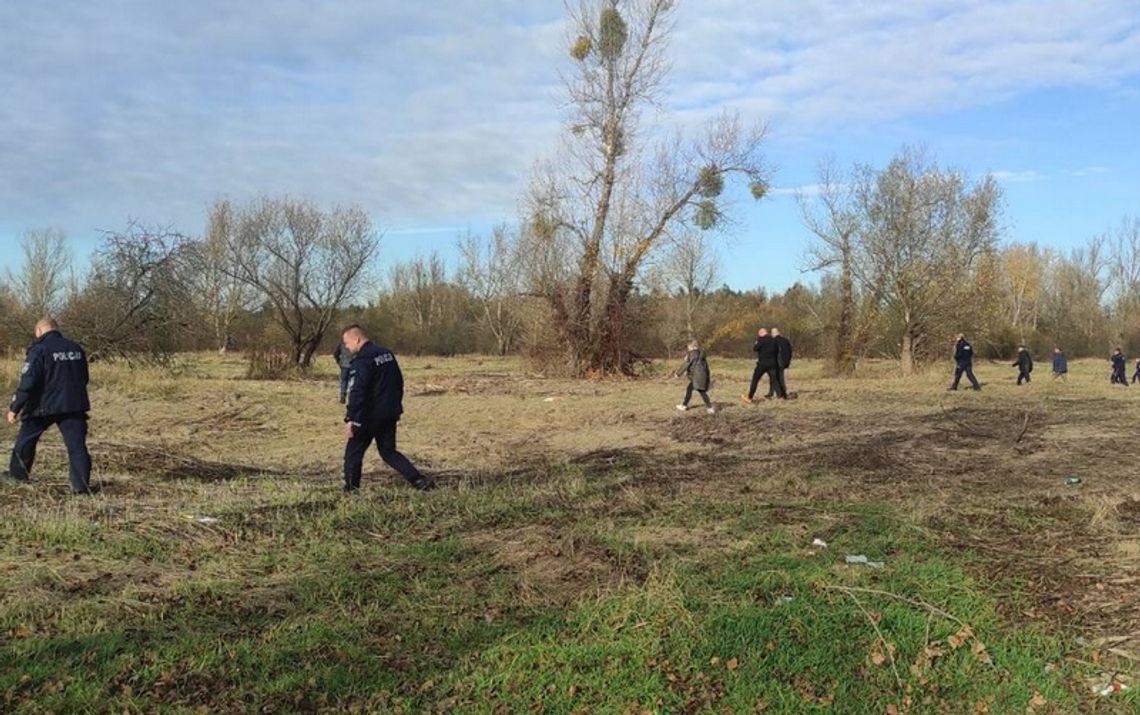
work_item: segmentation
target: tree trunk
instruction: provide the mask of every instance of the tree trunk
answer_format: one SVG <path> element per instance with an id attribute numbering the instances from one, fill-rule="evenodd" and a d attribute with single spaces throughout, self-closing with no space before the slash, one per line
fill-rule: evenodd
<path id="1" fill-rule="evenodd" d="M 909 325 L 902 338 L 900 361 L 901 372 L 905 376 L 911 376 L 915 373 L 914 364 L 914 357 L 913 353 L 914 345 Z"/>
<path id="2" fill-rule="evenodd" d="M 842 267 L 840 288 L 841 294 L 841 307 L 835 347 L 835 372 L 841 376 L 851 376 L 855 370 L 855 362 L 852 348 L 853 334 L 853 322 L 855 313 L 853 280 L 849 256 L 845 254 Z"/>

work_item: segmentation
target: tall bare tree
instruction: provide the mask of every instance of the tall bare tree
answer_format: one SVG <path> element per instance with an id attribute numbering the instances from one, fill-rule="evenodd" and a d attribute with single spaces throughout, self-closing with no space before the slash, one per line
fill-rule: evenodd
<path id="1" fill-rule="evenodd" d="M 834 371 L 840 375 L 853 375 L 856 366 L 855 339 L 856 302 L 854 265 L 857 235 L 861 226 L 860 216 L 853 184 L 839 173 L 833 160 L 826 160 L 819 166 L 817 186 L 811 191 L 799 191 L 796 197 L 805 224 L 815 238 L 807 252 L 804 268 L 809 271 L 834 271 L 838 272 L 839 314 L 832 358 Z"/>
<path id="2" fill-rule="evenodd" d="M 517 240 L 505 225 L 494 227 L 490 238 L 485 240 L 469 235 L 460 240 L 459 247 L 463 262 L 459 275 L 459 280 L 481 307 L 483 326 L 494 336 L 498 355 L 506 355 L 516 347 L 523 330 L 523 315 L 519 308 L 522 290 Z"/>
<path id="3" fill-rule="evenodd" d="M 225 272 L 253 289 L 270 305 L 273 317 L 290 339 L 293 360 L 298 366 L 307 367 L 340 308 L 356 295 L 378 250 L 379 237 L 368 215 L 358 207 L 323 210 L 308 201 L 264 198 L 246 206 L 233 209 L 237 230 L 218 233 L 226 251 Z"/>
<path id="4" fill-rule="evenodd" d="M 687 222 L 709 230 L 725 220 L 724 190 L 727 178 L 744 176 L 757 199 L 766 193 L 767 185 L 759 154 L 763 129 L 745 131 L 736 118 L 723 115 L 710 123 L 701 137 L 691 142 L 680 137 L 656 143 L 638 131 L 642 109 L 657 105 L 668 69 L 667 43 L 675 22 L 676 0 L 581 0 L 569 5 L 571 55 L 576 63 L 565 83 L 570 108 L 569 129 L 560 158 L 537 171 L 528 195 L 529 247 L 542 257 L 534 291 L 546 297 L 572 373 L 632 373 L 635 361 L 624 330 L 627 307 L 645 261 Z"/>
<path id="5" fill-rule="evenodd" d="M 63 304 L 68 280 L 72 265 L 72 254 L 62 230 L 52 228 L 28 230 L 20 241 L 22 263 L 18 273 L 10 275 L 10 281 L 26 313 L 37 318 L 58 312 Z"/>
<path id="6" fill-rule="evenodd" d="M 932 337 L 939 338 L 959 326 L 972 304 L 973 272 L 982 257 L 994 252 L 998 241 L 1001 192 L 992 176 L 973 183 L 959 173 L 940 168 L 920 151 L 905 149 L 881 171 L 868 167 L 859 168 L 854 188 L 861 226 L 852 267 L 853 275 L 895 316 L 900 330 L 900 366 L 904 375 L 914 373 L 916 352 Z"/>
<path id="7" fill-rule="evenodd" d="M 233 343 L 233 325 L 242 312 L 256 307 L 257 293 L 249 284 L 236 277 L 236 272 L 227 265 L 229 258 L 226 247 L 236 244 L 239 221 L 236 208 L 227 200 L 219 200 L 210 210 L 206 235 L 188 245 L 187 258 L 194 299 L 209 324 L 213 344 L 219 353 L 225 353 Z"/>

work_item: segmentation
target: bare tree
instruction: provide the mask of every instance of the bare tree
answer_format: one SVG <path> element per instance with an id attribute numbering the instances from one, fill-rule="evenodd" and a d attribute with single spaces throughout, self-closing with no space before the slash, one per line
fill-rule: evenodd
<path id="1" fill-rule="evenodd" d="M 93 357 L 129 357 L 140 352 L 155 355 L 167 354 L 177 348 L 177 335 L 191 322 L 185 308 L 190 304 L 189 293 L 182 271 L 182 257 L 187 241 L 183 235 L 169 228 L 151 227 L 132 221 L 124 231 L 105 233 L 101 244 L 94 255 L 91 272 L 86 283 L 65 309 L 65 323 L 88 348 Z"/>
<path id="2" fill-rule="evenodd" d="M 813 192 L 799 191 L 796 197 L 805 225 L 815 237 L 807 252 L 805 269 L 809 271 L 837 271 L 840 307 L 832 359 L 836 373 L 842 375 L 853 374 L 856 366 L 855 351 L 855 337 L 856 303 L 854 266 L 857 235 L 861 227 L 860 216 L 853 184 L 839 174 L 832 159 L 820 164 L 818 182 Z"/>
<path id="3" fill-rule="evenodd" d="M 658 275 L 670 294 L 679 296 L 682 310 L 683 341 L 707 338 L 699 321 L 701 310 L 720 277 L 719 257 L 708 235 L 697 229 L 689 227 L 680 231 L 676 239 L 670 242 L 668 250 L 659 266 Z"/>
<path id="4" fill-rule="evenodd" d="M 300 367 L 307 367 L 341 306 L 355 296 L 378 249 L 379 238 L 368 215 L 360 208 L 336 208 L 325 211 L 307 201 L 265 198 L 234 210 L 235 231 L 219 233 L 226 249 L 225 272 L 254 289 L 269 305 L 276 321 L 289 337 L 293 359 Z"/>
<path id="5" fill-rule="evenodd" d="M 854 190 L 861 226 L 852 267 L 853 276 L 895 316 L 901 330 L 900 365 L 904 375 L 914 373 L 916 352 L 929 338 L 949 331 L 970 299 L 973 272 L 980 258 L 996 250 L 1001 192 L 992 176 L 972 184 L 962 174 L 941 169 L 917 150 L 904 149 L 882 172 L 865 166 L 858 170 Z"/>
<path id="6" fill-rule="evenodd" d="M 213 344 L 219 353 L 225 353 L 232 345 L 234 324 L 242 312 L 255 308 L 257 292 L 247 283 L 236 277 L 236 272 L 228 267 L 227 247 L 236 244 L 239 219 L 233 203 L 221 199 L 211 208 L 206 236 L 188 245 L 187 258 L 194 299 L 209 324 Z"/>
<path id="7" fill-rule="evenodd" d="M 519 254 L 517 248 L 517 240 L 503 224 L 493 229 L 490 238 L 485 241 L 471 235 L 464 237 L 459 244 L 463 264 L 459 274 L 459 280 L 481 307 L 483 326 L 494 336 L 498 355 L 505 355 L 512 351 L 518 342 L 523 330 L 523 316 L 518 307 L 522 291 Z"/>
<path id="8" fill-rule="evenodd" d="M 767 186 L 759 155 L 763 130 L 744 131 L 735 117 L 723 116 L 710 123 L 701 139 L 689 142 L 678 137 L 652 148 L 652 142 L 638 134 L 641 109 L 656 104 L 668 69 L 666 45 L 673 28 L 676 0 L 582 0 L 569 7 L 571 56 L 576 60 L 574 73 L 565 80 L 571 112 L 569 131 L 561 158 L 537 171 L 528 196 L 528 246 L 537 253 L 542 271 L 534 289 L 547 299 L 573 374 L 632 372 L 635 360 L 624 332 L 627 305 L 645 261 L 686 221 L 708 230 L 725 219 L 723 195 L 726 179 L 739 175 L 749 180 L 755 198 L 765 195 Z"/>
<path id="9" fill-rule="evenodd" d="M 18 273 L 11 275 L 9 279 L 27 314 L 38 318 L 58 312 L 63 304 L 68 280 L 72 265 L 72 255 L 63 232 L 57 228 L 28 230 L 21 239 L 20 244 L 23 261 Z"/>

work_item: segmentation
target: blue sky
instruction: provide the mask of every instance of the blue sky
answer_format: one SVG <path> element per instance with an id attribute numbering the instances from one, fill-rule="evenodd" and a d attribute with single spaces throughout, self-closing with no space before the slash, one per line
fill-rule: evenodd
<path id="1" fill-rule="evenodd" d="M 212 200 L 280 193 L 364 206 L 384 230 L 383 259 L 391 262 L 436 249 L 450 257 L 457 233 L 514 219 L 532 164 L 553 152 L 564 114 L 558 74 L 569 69 L 563 7 L 558 0 L 460 0 L 414 3 L 365 0 L 252 2 L 139 0 L 0 2 L 0 264 L 12 265 L 19 236 L 27 229 L 52 226 L 65 230 L 78 257 L 87 257 L 101 230 L 122 228 L 130 217 L 198 234 Z M 741 203 L 735 228 L 721 246 L 724 280 L 734 287 L 781 289 L 797 280 L 806 239 L 792 193 L 814 183 L 818 160 L 830 153 L 841 163 L 884 164 L 903 144 L 924 145 L 944 164 L 977 175 L 994 171 L 1006 188 L 1006 238 L 1066 249 L 1140 211 L 1140 142 L 1132 125 L 1140 123 L 1140 7 L 1135 0 L 917 0 L 904 3 L 839 0 L 682 0 L 663 112 L 645 118 L 656 128 L 692 126 L 723 108 L 770 125 L 767 151 L 777 190 L 761 204 Z"/>

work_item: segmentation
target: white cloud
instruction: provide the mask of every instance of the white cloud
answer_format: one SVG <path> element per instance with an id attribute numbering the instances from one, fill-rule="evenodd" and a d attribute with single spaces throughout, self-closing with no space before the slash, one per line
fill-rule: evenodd
<path id="1" fill-rule="evenodd" d="M 214 196 L 290 193 L 329 202 L 361 202 L 388 225 L 448 225 L 510 217 L 534 160 L 552 149 L 560 125 L 559 72 L 567 63 L 560 3 L 502 0 L 403 3 L 345 0 L 330 3 L 124 0 L 0 4 L 0 92 L 0 215 L 12 225 L 60 224 L 73 231 L 119 227 L 129 215 L 195 230 Z M 685 0 L 672 46 L 675 68 L 667 104 L 686 122 L 725 107 L 775 121 L 776 137 L 877 123 L 993 102 L 1045 87 L 1115 88 L 1140 73 L 1140 34 L 1134 0 L 925 0 L 903 3 L 858 3 L 842 0 Z M 1005 181 L 1026 180 L 1027 172 L 1010 172 Z"/>
<path id="2" fill-rule="evenodd" d="M 998 181 L 1010 183 L 1024 183 L 1041 181 L 1047 179 L 1047 175 L 1034 170 L 1023 170 L 1019 171 L 1003 170 L 990 172 L 990 176 Z"/>

